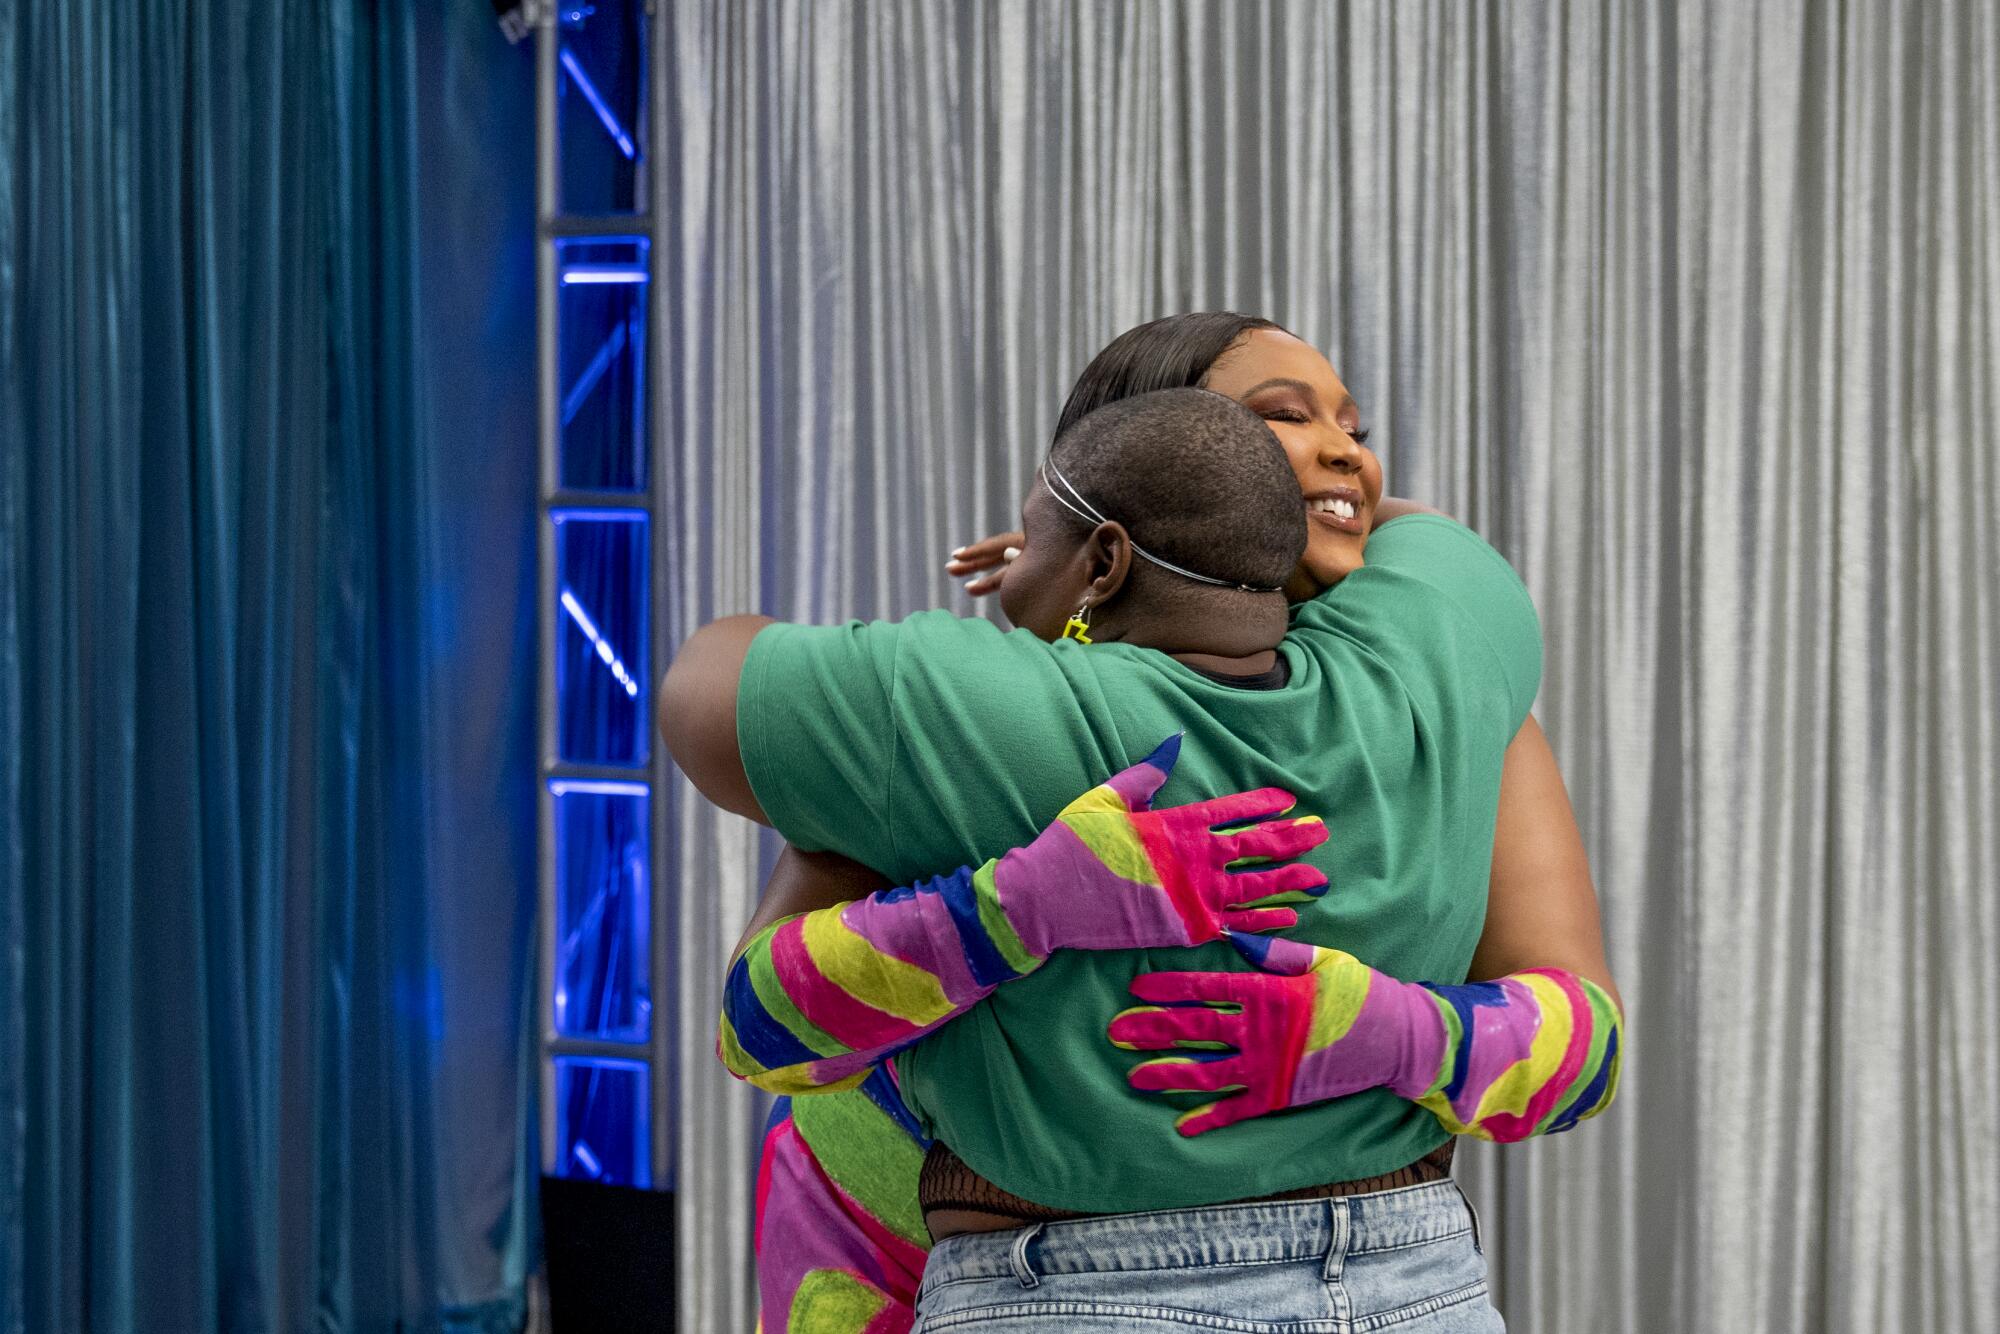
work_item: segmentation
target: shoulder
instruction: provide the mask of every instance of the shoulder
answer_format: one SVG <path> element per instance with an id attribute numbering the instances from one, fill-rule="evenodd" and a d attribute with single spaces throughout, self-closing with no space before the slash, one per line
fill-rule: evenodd
<path id="1" fill-rule="evenodd" d="M 1023 630 L 1003 629 L 986 619 L 958 616 L 942 610 L 917 613 L 887 628 L 894 641 L 894 682 L 899 696 L 912 700 L 941 695 L 961 700 L 962 706 L 978 712 L 981 706 L 971 695 L 1012 699 L 1064 689 L 1068 670 L 1082 664 L 1079 646 L 1066 643 L 1050 644 Z"/>
<path id="2" fill-rule="evenodd" d="M 1542 650 L 1539 620 L 1527 588 L 1506 558 L 1468 527 L 1440 514 L 1412 514 L 1392 520 L 1370 535 L 1364 566 L 1299 610 L 1294 623 L 1300 628 L 1333 631 L 1401 661 L 1407 674 L 1432 679 L 1442 691 L 1457 693 L 1478 688 L 1479 678 L 1496 668 L 1508 691 L 1508 712 L 1517 726 L 1531 703 L 1539 683 Z"/>
<path id="3" fill-rule="evenodd" d="M 825 656 L 860 653 L 877 656 L 916 648 L 921 651 L 935 647 L 947 650 L 1011 639 L 1015 636 L 982 618 L 962 617 L 941 609 L 917 612 L 901 620 L 856 620 L 827 625 L 778 622 L 767 625 L 754 641 L 753 653 L 783 652 Z"/>
<path id="4" fill-rule="evenodd" d="M 1496 581 L 1525 595 L 1525 588 L 1508 560 L 1470 528 L 1442 514 L 1431 512 L 1404 515 L 1378 527 L 1369 537 L 1363 569 L 1389 570 L 1435 582 L 1470 583 Z"/>

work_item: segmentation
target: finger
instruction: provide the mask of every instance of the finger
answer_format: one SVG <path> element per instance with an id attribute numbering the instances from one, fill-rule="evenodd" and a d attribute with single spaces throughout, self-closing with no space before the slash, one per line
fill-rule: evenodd
<path id="1" fill-rule="evenodd" d="M 1241 1016 L 1203 1007 L 1172 1008 L 1134 1007 L 1115 1016 L 1107 1027 L 1107 1035 L 1113 1044 L 1128 1050 L 1170 1050 L 1185 1047 L 1219 1050 L 1232 1048 L 1241 1025 Z"/>
<path id="2" fill-rule="evenodd" d="M 1309 903 L 1322 895 L 1318 893 L 1296 890 L 1291 890 L 1261 896 L 1254 899 L 1228 905 L 1233 910 L 1245 910 L 1289 906 Z"/>
<path id="3" fill-rule="evenodd" d="M 1001 587 L 1006 571 L 1004 567 L 991 573 L 967 581 L 964 587 L 968 595 L 975 597 L 981 597 L 996 591 Z"/>
<path id="4" fill-rule="evenodd" d="M 1273 901 L 1296 902 L 1325 895 L 1328 887 L 1324 873 L 1317 868 L 1303 863 L 1291 863 L 1273 868 L 1230 874 L 1227 889 L 1232 896 L 1227 907 L 1267 906 Z M 1295 896 L 1281 900 L 1278 896 Z"/>
<path id="5" fill-rule="evenodd" d="M 949 553 L 950 560 L 955 563 L 963 563 L 975 568 L 984 568 L 1002 563 L 1005 558 L 1004 552 L 1010 547 L 1019 548 L 1025 544 L 1024 535 L 1016 530 L 994 534 L 957 548 Z"/>
<path id="6" fill-rule="evenodd" d="M 1238 1094 L 1184 1113 L 1176 1120 L 1176 1130 L 1184 1137 L 1192 1137 L 1261 1115 L 1264 1110 L 1259 1107 L 1255 1099 Z"/>
<path id="7" fill-rule="evenodd" d="M 1239 1090 L 1245 1087 L 1244 1059 L 1237 1054 L 1218 1059 L 1204 1059 L 1180 1056 L 1155 1058 L 1135 1065 L 1128 1073 L 1129 1086 L 1143 1091 L 1169 1093 Z"/>
<path id="8" fill-rule="evenodd" d="M 947 562 L 945 569 L 948 574 L 959 577 L 970 575 L 1002 575 L 1020 554 L 1020 548 L 1010 546 L 992 558 L 973 560 L 954 559 Z"/>
<path id="9" fill-rule="evenodd" d="M 1251 791 L 1231 794 L 1179 808 L 1183 818 L 1191 822 L 1197 821 L 1212 828 L 1246 823 L 1282 815 L 1293 808 L 1297 799 L 1290 793 L 1280 788 L 1268 787 Z"/>
<path id="10" fill-rule="evenodd" d="M 954 549 L 949 554 L 954 560 L 983 561 L 997 558 L 999 554 L 1007 545 L 1015 544 L 1015 535 L 1010 533 L 995 533 Z"/>
<path id="11" fill-rule="evenodd" d="M 1324 843 L 1327 838 L 1326 825 L 1315 816 L 1291 820 L 1275 820 L 1217 836 L 1226 840 L 1225 848 L 1232 861 L 1256 857 L 1275 861 L 1292 858 Z"/>
<path id="12" fill-rule="evenodd" d="M 1290 908 L 1226 909 L 1217 915 L 1224 929 L 1247 933 L 1254 933 L 1289 929 L 1297 924 L 1297 912 Z"/>
<path id="13" fill-rule="evenodd" d="M 1143 1001 L 1168 1005 L 1196 1003 L 1237 1004 L 1236 991 L 1245 975 L 1236 973 L 1176 971 L 1141 974 L 1133 980 L 1128 989 L 1136 997 Z M 1246 937 L 1259 942 L 1262 937 Z M 1236 944 L 1240 953 L 1244 947 Z"/>
<path id="14" fill-rule="evenodd" d="M 1139 811 L 1148 809 L 1151 801 L 1170 776 L 1178 758 L 1182 738 L 1180 733 L 1175 733 L 1164 740 L 1143 760 L 1113 776 L 1106 784 L 1123 800 L 1129 810 Z"/>

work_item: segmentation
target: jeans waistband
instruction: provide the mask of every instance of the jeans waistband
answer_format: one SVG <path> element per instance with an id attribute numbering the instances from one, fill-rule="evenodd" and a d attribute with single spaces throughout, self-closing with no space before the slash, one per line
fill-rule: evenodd
<path id="1" fill-rule="evenodd" d="M 1032 1224 L 1014 1231 L 962 1234 L 944 1239 L 931 1253 L 923 1284 L 1012 1276 L 1028 1282 L 1033 1275 L 1272 1263 L 1389 1250 L 1462 1234 L 1474 1228 L 1472 1211 L 1455 1182 L 1447 1180 L 1375 1193 L 1296 1202 L 1239 1204 Z"/>

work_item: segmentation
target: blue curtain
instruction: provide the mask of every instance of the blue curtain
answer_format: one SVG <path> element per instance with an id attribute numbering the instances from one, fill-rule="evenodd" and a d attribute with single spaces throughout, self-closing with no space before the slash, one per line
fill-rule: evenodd
<path id="1" fill-rule="evenodd" d="M 532 919 L 532 557 L 530 73 L 475 0 L 124 0 L 0 6 L 0 942 L 0 1333 L 517 1328 L 533 1230 L 533 1066 L 524 1060 Z"/>

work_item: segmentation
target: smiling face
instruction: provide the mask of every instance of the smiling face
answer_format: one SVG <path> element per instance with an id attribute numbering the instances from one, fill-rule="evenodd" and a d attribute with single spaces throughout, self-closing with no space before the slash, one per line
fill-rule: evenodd
<path id="1" fill-rule="evenodd" d="M 1214 363 L 1201 387 L 1236 399 L 1262 418 L 1283 444 L 1306 502 L 1309 537 L 1307 549 L 1285 591 L 1294 599 L 1313 596 L 1362 565 L 1365 544 L 1383 488 L 1382 467 L 1368 447 L 1357 404 L 1326 358 L 1310 345 L 1282 330 L 1256 329 L 1244 334 Z"/>

